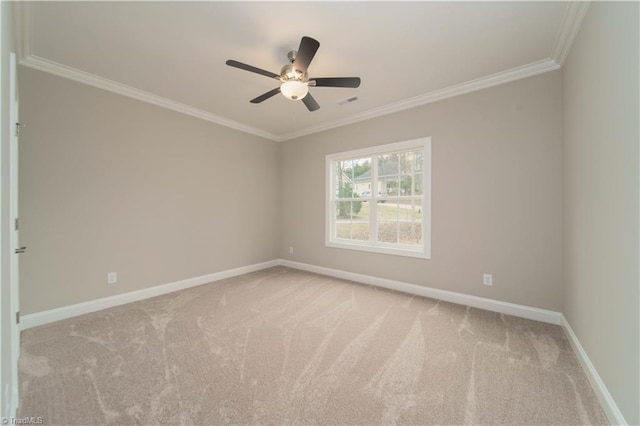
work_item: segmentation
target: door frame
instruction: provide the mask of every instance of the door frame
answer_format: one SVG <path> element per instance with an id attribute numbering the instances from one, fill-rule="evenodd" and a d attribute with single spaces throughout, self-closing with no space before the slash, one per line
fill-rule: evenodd
<path id="1" fill-rule="evenodd" d="M 10 52 L 9 89 L 9 130 L 10 134 L 9 143 L 9 213 L 10 240 L 9 251 L 10 261 L 9 265 L 10 297 L 10 315 L 11 351 L 10 355 L 11 369 L 10 375 L 12 386 L 12 391 L 10 408 L 12 415 L 16 415 L 19 398 L 18 369 L 18 361 L 20 353 L 19 304 L 19 254 L 15 253 L 19 246 L 18 213 L 18 153 L 19 149 L 18 140 L 18 106 L 17 83 L 17 60 L 15 52 Z"/>

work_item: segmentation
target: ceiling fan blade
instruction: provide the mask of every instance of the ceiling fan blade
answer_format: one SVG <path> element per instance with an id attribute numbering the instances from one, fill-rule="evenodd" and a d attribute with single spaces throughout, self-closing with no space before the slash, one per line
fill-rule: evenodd
<path id="1" fill-rule="evenodd" d="M 227 60 L 226 63 L 228 65 L 237 68 L 262 75 L 273 78 L 278 79 L 281 77 L 279 75 L 259 68 L 255 67 L 233 60 Z"/>
<path id="2" fill-rule="evenodd" d="M 313 78 L 309 81 L 315 81 L 315 87 L 334 87 L 355 88 L 360 87 L 361 79 L 357 77 L 336 77 L 334 78 Z"/>
<path id="3" fill-rule="evenodd" d="M 295 68 L 303 72 L 306 72 L 308 67 L 317 51 L 320 45 L 318 41 L 312 38 L 303 35 L 293 64 Z"/>
<path id="4" fill-rule="evenodd" d="M 303 98 L 302 97 L 302 101 L 308 109 L 310 111 L 315 111 L 319 109 L 320 107 L 316 100 L 312 97 L 310 93 L 306 93 L 308 94 Z"/>
<path id="5" fill-rule="evenodd" d="M 279 93 L 280 93 L 280 87 L 278 87 L 274 89 L 259 96 L 255 98 L 250 101 L 252 103 L 260 103 L 273 96 Z"/>

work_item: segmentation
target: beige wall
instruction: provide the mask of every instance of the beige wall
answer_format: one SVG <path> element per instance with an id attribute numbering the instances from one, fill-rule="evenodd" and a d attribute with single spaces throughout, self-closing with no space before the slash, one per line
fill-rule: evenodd
<path id="1" fill-rule="evenodd" d="M 281 257 L 296 261 L 552 310 L 561 310 L 562 251 L 561 72 L 552 72 L 531 78 L 285 142 L 281 145 L 282 236 Z M 432 136 L 432 260 L 426 260 L 325 247 L 325 154 L 423 137 Z M 482 286 L 482 273 L 493 273 L 493 287 Z M 294 255 L 289 254 L 288 246 L 294 246 Z"/>
<path id="2" fill-rule="evenodd" d="M 29 251 L 21 260 L 21 313 L 27 314 L 278 258 L 279 241 L 277 143 L 51 75 L 20 67 L 21 119 L 28 127 L 21 133 L 20 184 L 21 238 Z M 106 285 L 106 274 L 111 271 L 118 272 L 119 283 Z"/>
<path id="3" fill-rule="evenodd" d="M 639 423 L 639 262 L 638 63 L 638 3 L 593 3 L 563 71 L 546 74 L 279 144 L 26 68 L 20 68 L 21 120 L 28 125 L 21 135 L 21 240 L 30 250 L 21 260 L 21 312 L 27 314 L 281 257 L 292 260 L 552 310 L 562 310 L 629 423 Z M 432 259 L 424 260 L 324 247 L 325 154 L 422 137 L 432 136 Z M 3 215 L 6 203 L 5 126 L 3 130 Z M 3 62 L 7 49 L 5 5 L 3 1 Z M 119 283 L 105 285 L 105 274 L 117 270 Z M 494 274 L 494 286 L 482 286 L 482 273 Z M 7 311 L 3 307 L 3 352 Z M 6 268 L 3 256 L 3 301 Z"/>
<path id="4" fill-rule="evenodd" d="M 564 246 L 565 280 L 563 303 L 564 314 L 629 424 L 639 424 L 640 336 L 639 297 L 639 181 L 639 65 L 638 3 L 605 3 L 593 2 L 588 12 L 563 70 L 564 160 Z"/>

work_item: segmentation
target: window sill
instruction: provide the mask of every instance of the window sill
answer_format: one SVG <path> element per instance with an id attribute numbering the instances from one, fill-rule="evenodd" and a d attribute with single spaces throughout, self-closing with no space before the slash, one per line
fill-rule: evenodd
<path id="1" fill-rule="evenodd" d="M 431 257 L 429 251 L 424 248 L 419 248 L 415 249 L 408 246 L 406 248 L 402 247 L 394 247 L 374 246 L 365 241 L 361 243 L 334 241 L 329 241 L 325 243 L 326 247 L 343 249 L 392 255 L 425 259 L 430 259 Z"/>

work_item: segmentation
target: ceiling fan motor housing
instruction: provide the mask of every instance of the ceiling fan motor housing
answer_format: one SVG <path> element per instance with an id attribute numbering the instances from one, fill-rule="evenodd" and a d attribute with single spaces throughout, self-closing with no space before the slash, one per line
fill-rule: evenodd
<path id="1" fill-rule="evenodd" d="M 310 82 L 307 72 L 308 67 L 321 44 L 318 41 L 308 36 L 303 36 L 297 51 L 290 51 L 287 56 L 290 63 L 281 68 L 280 75 L 233 60 L 227 60 L 226 64 L 230 66 L 258 74 L 281 81 L 280 86 L 251 100 L 250 103 L 260 103 L 280 93 L 288 99 L 293 100 L 301 100 L 310 112 L 320 109 L 319 105 L 309 92 L 309 87 L 336 87 L 355 88 L 360 86 L 360 77 L 345 77 L 313 78 Z"/>
<path id="2" fill-rule="evenodd" d="M 289 81 L 294 80 L 306 82 L 308 79 L 307 73 L 298 69 L 294 68 L 293 63 L 286 65 L 282 67 L 280 75 L 283 81 Z"/>

